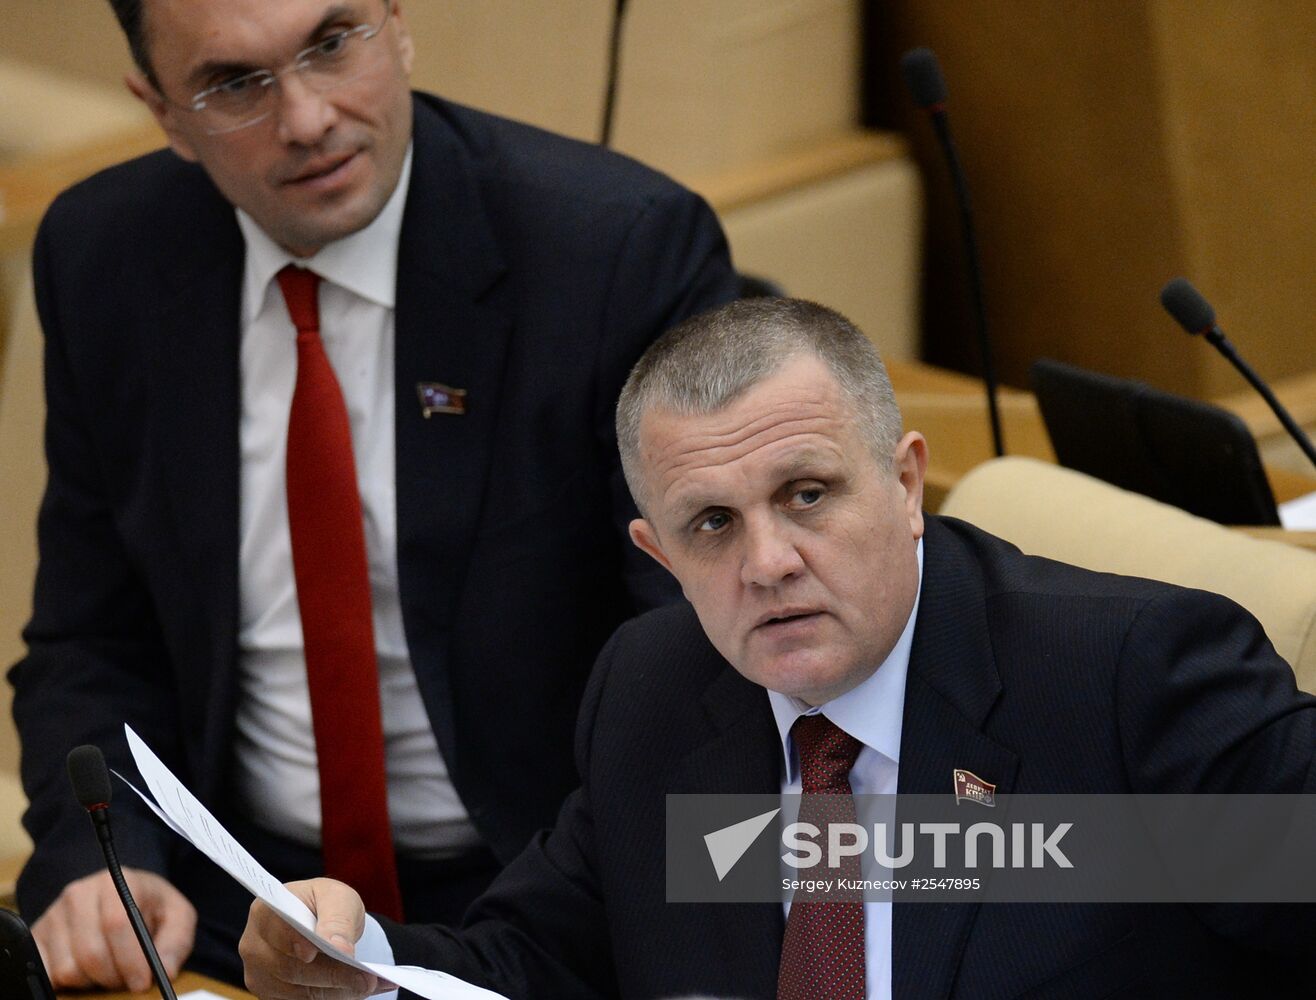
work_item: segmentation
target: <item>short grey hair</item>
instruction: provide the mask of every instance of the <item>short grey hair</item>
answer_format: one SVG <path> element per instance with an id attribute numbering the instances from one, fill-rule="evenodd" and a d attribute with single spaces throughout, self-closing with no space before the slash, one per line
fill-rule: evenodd
<path id="1" fill-rule="evenodd" d="M 625 479 L 642 512 L 646 502 L 640 456 L 640 427 L 643 416 L 653 409 L 666 409 L 684 416 L 716 412 L 799 356 L 815 356 L 827 366 L 858 419 L 859 430 L 877 462 L 890 469 L 903 426 L 888 374 L 874 344 L 853 324 L 838 312 L 813 302 L 786 298 L 742 299 L 684 321 L 656 340 L 634 366 L 620 395 L 616 418 L 617 438 Z"/>

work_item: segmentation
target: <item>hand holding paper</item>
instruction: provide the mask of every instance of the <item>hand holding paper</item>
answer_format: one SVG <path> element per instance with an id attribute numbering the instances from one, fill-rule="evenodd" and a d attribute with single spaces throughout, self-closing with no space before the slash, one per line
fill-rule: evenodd
<path id="1" fill-rule="evenodd" d="M 253 908 L 239 946 L 247 974 L 247 986 L 259 997 L 304 996 L 309 995 L 346 1000 L 358 1000 L 390 986 L 376 975 L 358 970 L 345 962 L 322 953 L 273 910 L 259 901 Z M 319 937 L 338 947 L 347 956 L 353 955 L 364 924 L 365 912 L 359 896 L 348 885 L 328 879 L 316 879 L 305 882 L 290 883 L 287 888 L 317 916 L 316 931 Z"/>
<path id="2" fill-rule="evenodd" d="M 186 789 L 131 728 L 124 725 L 129 747 L 154 802 L 138 789 L 138 793 L 162 821 L 236 879 L 265 905 L 256 909 L 261 918 L 261 938 L 287 945 L 259 951 L 259 961 L 268 961 L 279 973 L 270 972 L 270 987 L 262 996 L 307 995 L 306 989 L 282 994 L 274 983 L 292 983 L 297 962 L 304 966 L 299 974 L 326 978 L 312 985 L 335 985 L 341 998 L 365 996 L 366 992 L 352 992 L 356 988 L 364 989 L 378 978 L 378 987 L 393 983 L 429 1000 L 507 1000 L 499 994 L 472 985 L 440 971 L 355 960 L 317 932 L 317 916 L 302 898 L 280 883 L 218 822 L 212 814 Z M 332 909 L 331 933 L 337 933 L 345 945 L 354 946 L 361 933 L 365 913 L 354 891 L 329 879 L 293 884 L 310 899 Z M 276 914 L 294 933 L 268 930 Z M 359 916 L 352 915 L 353 899 Z M 350 939 L 344 932 L 354 926 Z M 293 945 L 296 934 L 304 940 Z"/>

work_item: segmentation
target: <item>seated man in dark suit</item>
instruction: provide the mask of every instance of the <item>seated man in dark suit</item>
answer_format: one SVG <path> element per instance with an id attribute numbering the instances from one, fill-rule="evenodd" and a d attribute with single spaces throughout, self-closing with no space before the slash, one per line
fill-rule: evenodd
<path id="1" fill-rule="evenodd" d="M 129 86 L 157 117 L 172 148 L 105 171 L 60 196 L 41 225 L 33 262 L 44 335 L 49 478 L 39 523 L 40 562 L 26 658 L 11 671 L 33 850 L 17 893 L 57 987 L 147 987 L 150 978 L 63 769 L 74 745 L 98 743 L 116 768 L 127 764 L 122 724 L 130 721 L 282 878 L 336 873 L 355 882 L 376 907 L 415 919 L 452 920 L 554 815 L 576 782 L 571 735 L 590 666 L 613 629 L 636 613 L 680 598 L 675 583 L 627 540 L 634 514 L 614 440 L 613 407 L 627 372 L 646 345 L 679 319 L 733 297 L 737 287 L 720 229 L 707 204 L 664 177 L 618 155 L 409 90 L 413 44 L 397 0 L 111 0 L 139 64 Z M 122 859 L 170 972 L 184 962 L 223 978 L 240 978 L 235 948 L 248 901 L 132 803 L 123 801 Z M 322 822 L 321 786 L 336 804 Z"/>
<path id="2" fill-rule="evenodd" d="M 959 768 L 994 782 L 997 793 L 1316 792 L 1316 700 L 1296 691 L 1293 675 L 1250 615 L 1222 597 L 1137 579 L 1102 575 L 1027 555 L 965 523 L 921 512 L 927 445 L 916 431 L 903 434 L 888 380 L 872 345 L 842 317 L 813 303 L 746 301 L 685 322 L 651 346 L 632 372 L 618 407 L 618 435 L 628 479 L 643 515 L 630 526 L 633 540 L 679 579 L 690 604 L 652 612 L 621 627 L 598 658 L 576 735 L 581 787 L 567 800 L 553 830 L 538 837 L 452 929 L 369 918 L 352 888 L 324 879 L 293 887 L 317 911 L 323 934 L 366 958 L 438 967 L 516 998 L 715 996 L 756 998 L 1186 996 L 1297 995 L 1311 986 L 1305 966 L 1316 932 L 1313 907 L 865 902 L 843 918 L 831 905 L 666 903 L 664 797 L 670 793 L 896 792 L 947 796 Z M 249 987 L 262 997 L 363 997 L 379 983 L 316 952 L 259 903 L 241 942 Z"/>

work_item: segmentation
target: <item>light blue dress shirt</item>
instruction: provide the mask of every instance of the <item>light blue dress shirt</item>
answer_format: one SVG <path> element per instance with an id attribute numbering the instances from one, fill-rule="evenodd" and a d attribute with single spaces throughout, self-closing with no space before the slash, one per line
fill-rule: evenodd
<path id="1" fill-rule="evenodd" d="M 783 798 L 801 794 L 800 763 L 789 731 L 799 716 L 821 714 L 863 744 L 850 775 L 851 790 L 854 795 L 895 795 L 897 786 L 905 688 L 914 629 L 921 593 L 923 550 L 921 539 L 918 544 L 919 587 L 911 613 L 897 642 L 879 668 L 859 686 L 822 706 L 812 707 L 791 696 L 769 690 L 768 694 L 781 739 L 785 763 L 781 790 Z M 891 901 L 869 901 L 864 904 L 865 925 L 866 997 L 870 1000 L 891 1000 Z M 783 802 L 783 816 L 794 811 Z M 789 917 L 790 903 L 785 903 L 785 911 Z"/>

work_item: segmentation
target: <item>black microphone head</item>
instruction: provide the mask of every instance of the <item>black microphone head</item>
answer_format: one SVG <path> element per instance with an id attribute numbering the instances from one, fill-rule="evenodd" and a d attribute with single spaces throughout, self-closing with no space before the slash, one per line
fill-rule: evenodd
<path id="1" fill-rule="evenodd" d="M 906 52 L 901 59 L 901 66 L 906 84 L 918 106 L 925 109 L 930 109 L 945 102 L 947 98 L 946 84 L 936 55 L 929 48 L 921 47 Z"/>
<path id="2" fill-rule="evenodd" d="M 69 752 L 67 759 L 67 768 L 75 796 L 83 807 L 89 810 L 110 804 L 112 792 L 110 774 L 101 750 L 93 745 L 82 745 Z"/>
<path id="3" fill-rule="evenodd" d="M 6 908 L 0 907 L 0 945 L 21 945 L 26 939 L 29 932 L 26 925 L 18 914 Z"/>
<path id="4" fill-rule="evenodd" d="M 1201 294 L 1186 278 L 1177 277 L 1166 283 L 1160 294 L 1160 301 L 1167 312 L 1190 334 L 1200 334 L 1215 328 L 1216 318 L 1213 308 Z"/>

